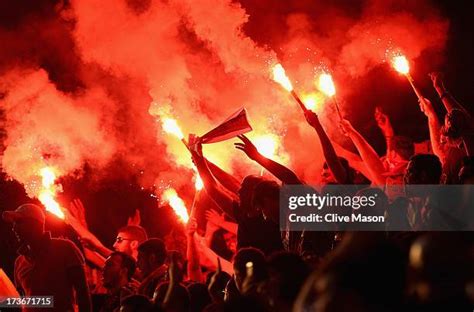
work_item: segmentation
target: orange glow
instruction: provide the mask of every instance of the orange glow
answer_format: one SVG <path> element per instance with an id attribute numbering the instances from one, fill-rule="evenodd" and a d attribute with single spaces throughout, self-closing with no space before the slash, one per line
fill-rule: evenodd
<path id="1" fill-rule="evenodd" d="M 323 101 L 322 95 L 320 93 L 316 93 L 312 92 L 313 93 L 302 94 L 302 98 L 301 96 L 302 101 L 307 109 L 314 111 L 312 112 L 317 112 L 321 110 L 322 105 Z"/>
<path id="2" fill-rule="evenodd" d="M 189 215 L 185 205 L 182 199 L 178 196 L 174 188 L 170 188 L 166 190 L 165 190 L 163 194 L 163 199 L 168 202 L 176 214 L 183 223 L 187 223 L 189 219 Z"/>
<path id="3" fill-rule="evenodd" d="M 273 73 L 273 80 L 278 83 L 290 93 L 293 89 L 292 83 L 286 75 L 285 71 L 281 64 L 277 64 L 273 67 L 272 71 Z"/>
<path id="4" fill-rule="evenodd" d="M 198 172 L 197 171 L 196 167 L 195 169 L 195 189 L 198 191 L 202 190 L 204 186 L 203 183 L 203 182 Z"/>
<path id="5" fill-rule="evenodd" d="M 319 78 L 319 82 L 318 86 L 320 90 L 328 96 L 331 97 L 335 95 L 336 91 L 334 83 L 331 75 L 326 73 L 322 73 Z"/>
<path id="6" fill-rule="evenodd" d="M 264 136 L 254 137 L 253 142 L 257 148 L 258 151 L 264 156 L 268 158 L 272 158 L 276 153 L 278 149 L 278 142 L 276 137 L 272 135 L 262 135 Z"/>
<path id="7" fill-rule="evenodd" d="M 392 64 L 396 71 L 397 71 L 402 74 L 407 75 L 409 72 L 409 65 L 408 61 L 405 56 L 401 55 L 403 56 L 398 56 L 394 57 Z"/>
<path id="8" fill-rule="evenodd" d="M 166 117 L 162 119 L 162 123 L 163 129 L 166 133 L 174 135 L 180 139 L 182 139 L 185 137 L 184 136 L 176 120 L 171 118 Z"/>
<path id="9" fill-rule="evenodd" d="M 52 213 L 63 220 L 65 217 L 64 213 L 62 209 L 55 199 L 56 193 L 56 189 L 54 184 L 56 179 L 56 175 L 52 167 L 45 167 L 40 170 L 40 175 L 42 178 L 42 188 L 39 193 L 38 198 L 43 205 L 45 206 L 46 210 Z"/>

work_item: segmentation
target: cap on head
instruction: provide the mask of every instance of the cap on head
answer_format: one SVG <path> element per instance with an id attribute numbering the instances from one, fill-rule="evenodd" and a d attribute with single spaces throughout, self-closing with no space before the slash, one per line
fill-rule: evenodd
<path id="1" fill-rule="evenodd" d="M 42 208 L 36 205 L 32 204 L 24 204 L 20 206 L 14 211 L 7 211 L 3 212 L 2 217 L 6 222 L 12 223 L 17 221 L 21 219 L 29 218 L 34 219 L 43 224 L 44 224 L 45 220 L 45 215 Z"/>

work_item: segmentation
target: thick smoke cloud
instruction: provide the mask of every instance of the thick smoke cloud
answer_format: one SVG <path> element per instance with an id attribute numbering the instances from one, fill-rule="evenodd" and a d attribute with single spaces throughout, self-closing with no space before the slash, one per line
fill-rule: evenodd
<path id="1" fill-rule="evenodd" d="M 425 51 L 441 54 L 446 41 L 448 23 L 428 1 L 350 1 L 346 3 L 319 1 L 258 1 L 126 0 L 73 0 L 66 4 L 38 6 L 33 12 L 17 13 L 20 17 L 0 27 L 0 39 L 10 47 L 1 51 L 1 105 L 4 120 L 1 124 L 5 134 L 2 168 L 9 176 L 27 184 L 32 182 L 38 166 L 49 164 L 57 166 L 64 175 L 78 173 L 86 163 L 94 166 L 96 175 L 113 174 L 107 167 L 113 160 L 121 159 L 125 165 L 122 170 L 134 173 L 142 171 L 141 182 L 146 187 L 155 184 L 158 188 L 170 184 L 177 188 L 187 186 L 193 173 L 189 156 L 179 140 L 162 132 L 159 120 L 149 114 L 150 106 L 156 105 L 177 119 L 184 132 L 202 134 L 242 106 L 246 107 L 255 132 L 250 136 L 271 134 L 280 139 L 278 156 L 308 182 L 316 182 L 322 159 L 317 139 L 306 124 L 297 106 L 283 89 L 270 80 L 270 68 L 276 62 L 282 63 L 298 91 L 304 94 L 317 91 L 313 82 L 322 69 L 333 72 L 341 101 L 355 91 L 351 86 L 350 79 L 361 79 L 374 68 L 384 66 L 394 52 L 403 52 L 413 61 Z M 204 147 L 210 159 L 238 176 L 260 172 L 258 168 L 233 149 L 231 142 Z M 318 111 L 333 136 L 341 136 L 337 128 L 325 120 L 333 111 L 333 105 L 329 101 L 320 103 Z M 301 142 L 308 142 L 305 149 L 301 149 Z M 33 143 L 37 150 L 30 149 Z"/>

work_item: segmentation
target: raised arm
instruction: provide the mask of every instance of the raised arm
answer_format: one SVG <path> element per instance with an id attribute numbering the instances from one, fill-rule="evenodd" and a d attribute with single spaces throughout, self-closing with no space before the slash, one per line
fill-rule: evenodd
<path id="1" fill-rule="evenodd" d="M 386 178 L 382 175 L 385 171 L 383 164 L 378 155 L 368 142 L 364 139 L 362 135 L 355 130 L 350 123 L 350 122 L 345 119 L 341 121 L 341 126 L 344 131 L 353 142 L 367 167 L 370 172 L 370 176 L 373 178 L 372 182 L 374 182 L 378 185 L 385 185 Z"/>
<path id="2" fill-rule="evenodd" d="M 208 259 L 213 265 L 215 267 L 219 266 L 218 261 L 220 261 L 222 267 L 222 271 L 226 272 L 231 275 L 235 274 L 234 273 L 233 266 L 231 262 L 223 258 L 218 255 L 207 245 L 205 237 L 200 237 L 199 235 L 195 235 L 195 238 L 198 244 L 201 249 L 202 255 Z"/>
<path id="3" fill-rule="evenodd" d="M 394 131 L 389 118 L 381 109 L 380 107 L 376 107 L 374 116 L 378 126 L 381 130 L 384 136 L 386 143 L 386 153 L 388 156 L 393 149 L 392 144 L 392 143 L 394 135 Z"/>
<path id="4" fill-rule="evenodd" d="M 226 213 L 230 216 L 234 218 L 234 203 L 239 201 L 238 196 L 234 193 L 227 190 L 216 181 L 210 170 L 204 157 L 203 158 L 201 147 L 199 146 L 197 151 L 193 151 L 191 152 L 194 164 L 195 164 L 204 185 L 204 187 L 207 193 L 216 204 Z"/>
<path id="5" fill-rule="evenodd" d="M 72 212 L 68 210 L 64 210 L 66 223 L 70 225 L 77 233 L 80 237 L 82 244 L 86 247 L 98 253 L 104 257 L 108 257 L 113 251 L 104 246 L 100 240 L 92 233 L 88 230 L 85 223 L 79 220 L 72 214 L 77 212 L 73 208 Z"/>
<path id="6" fill-rule="evenodd" d="M 238 224 L 233 222 L 227 221 L 225 220 L 224 215 L 219 214 L 218 212 L 212 209 L 209 209 L 205 211 L 207 221 L 214 224 L 214 225 L 226 230 L 231 233 L 237 235 L 238 225 Z"/>
<path id="7" fill-rule="evenodd" d="M 364 162 L 359 155 L 356 154 L 346 149 L 340 145 L 336 142 L 332 142 L 337 154 L 344 158 L 348 161 L 350 166 L 361 173 L 366 177 L 371 180 L 372 180 L 371 174 Z"/>
<path id="8" fill-rule="evenodd" d="M 195 239 L 197 224 L 195 217 L 189 220 L 186 228 L 187 232 L 187 258 L 188 262 L 187 269 L 188 277 L 191 281 L 202 282 L 203 280 L 203 276 L 201 270 L 200 262 L 199 251 L 197 247 Z"/>
<path id="9" fill-rule="evenodd" d="M 279 163 L 268 158 L 267 158 L 260 153 L 258 151 L 254 144 L 244 135 L 237 136 L 243 142 L 234 144 L 236 148 L 242 151 L 251 159 L 255 161 L 271 173 L 283 183 L 286 184 L 302 184 L 299 179 L 293 171 Z"/>
<path id="10" fill-rule="evenodd" d="M 465 109 L 449 92 L 446 88 L 442 79 L 442 77 L 441 73 L 437 72 L 433 72 L 429 74 L 433 84 L 433 85 L 439 96 L 448 113 L 452 111 L 454 109 L 459 109 L 463 111 L 468 114 L 468 113 Z"/>
<path id="11" fill-rule="evenodd" d="M 305 113 L 305 117 L 310 126 L 312 126 L 316 131 L 318 135 L 326 162 L 334 177 L 338 183 L 343 184 L 347 183 L 348 174 L 342 165 L 329 138 L 326 133 L 320 122 L 318 116 L 313 112 L 308 109 Z"/>
<path id="12" fill-rule="evenodd" d="M 240 184 L 239 180 L 219 167 L 208 160 L 206 158 L 206 162 L 212 174 L 222 186 L 223 186 L 228 190 L 236 194 L 237 194 L 239 189 L 240 189 Z"/>
<path id="13" fill-rule="evenodd" d="M 429 132 L 430 136 L 430 141 L 433 152 L 440 160 L 444 165 L 446 156 L 445 154 L 445 150 L 442 144 L 440 139 L 441 131 L 441 125 L 434 109 L 431 102 L 426 98 L 421 99 L 423 100 L 419 100 L 420 108 L 425 115 L 428 119 Z"/>

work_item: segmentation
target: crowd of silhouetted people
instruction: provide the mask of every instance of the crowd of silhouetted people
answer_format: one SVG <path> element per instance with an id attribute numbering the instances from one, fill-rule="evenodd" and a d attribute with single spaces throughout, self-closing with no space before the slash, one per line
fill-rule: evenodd
<path id="1" fill-rule="evenodd" d="M 471 232 L 474 228 L 474 202 L 469 185 L 474 183 L 474 121 L 468 110 L 459 103 L 447 89 L 438 73 L 432 73 L 431 78 L 440 100 L 419 99 L 420 109 L 426 116 L 430 134 L 429 153 L 416 153 L 412 139 L 395 134 L 389 118 L 381 109 L 376 109 L 374 117 L 386 140 L 386 153 L 381 157 L 360 133 L 345 119 L 338 120 L 340 131 L 351 140 L 357 151 L 349 151 L 330 138 L 316 114 L 308 109 L 305 113 L 306 121 L 316 132 L 314 138 L 320 142 L 325 160 L 321 175 L 322 192 L 343 192 L 349 196 L 377 193 L 377 211 L 386 218 L 382 225 L 351 232 L 336 225 L 323 231 L 283 229 L 280 219 L 280 196 L 283 185 L 298 185 L 311 188 L 289 168 L 261 154 L 249 138 L 241 134 L 235 146 L 272 175 L 273 179 L 255 175 L 246 176 L 242 181 L 218 167 L 207 159 L 198 138 L 189 143 L 192 159 L 203 182 L 205 192 L 213 207 L 195 207 L 204 213 L 191 212 L 189 220 L 182 230 L 186 238 L 180 247 L 172 246 L 163 238 L 150 238 L 140 223 L 139 213 L 130 218 L 128 224 L 118 230 L 114 246 L 106 246 L 88 229 L 85 215 L 87 211 L 78 199 L 71 204 L 67 217 L 76 231 L 78 242 L 63 238 L 53 238 L 45 228 L 45 211 L 35 204 L 26 204 L 3 214 L 4 222 L 10 222 L 21 245 L 12 278 L 21 296 L 54 295 L 54 311 L 298 311 L 472 311 L 474 306 L 474 246 Z M 466 186 L 466 192 L 443 199 L 443 186 L 449 185 Z M 437 114 L 433 103 L 442 103 L 446 112 L 443 121 Z"/>

